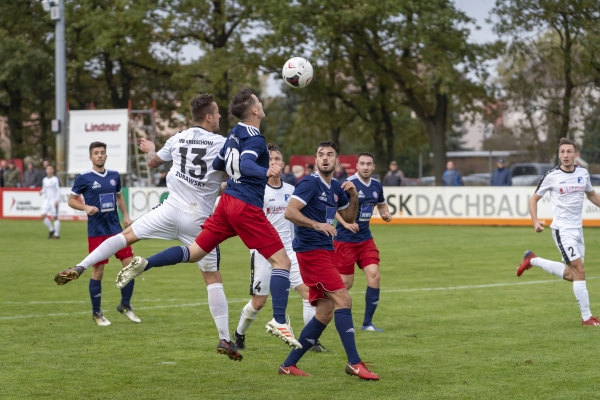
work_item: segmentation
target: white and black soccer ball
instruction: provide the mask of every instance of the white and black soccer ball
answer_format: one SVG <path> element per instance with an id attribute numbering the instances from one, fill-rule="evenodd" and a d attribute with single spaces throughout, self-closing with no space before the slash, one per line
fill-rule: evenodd
<path id="1" fill-rule="evenodd" d="M 306 86 L 311 82 L 313 75 L 313 67 L 307 59 L 300 57 L 293 57 L 286 62 L 282 69 L 282 76 L 285 83 L 292 88 L 302 88 Z"/>

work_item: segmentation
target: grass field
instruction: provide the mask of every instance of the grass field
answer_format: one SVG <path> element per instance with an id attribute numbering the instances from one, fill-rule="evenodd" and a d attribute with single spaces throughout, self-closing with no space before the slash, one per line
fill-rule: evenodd
<path id="1" fill-rule="evenodd" d="M 289 351 L 281 341 L 264 333 L 264 326 L 271 317 L 270 302 L 248 333 L 244 359 L 240 364 L 214 352 L 218 339 L 206 302 L 206 291 L 200 273 L 193 264 L 152 270 L 145 274 L 145 281 L 138 280 L 132 303 L 143 323 L 133 324 L 115 310 L 120 298 L 113 281 L 120 264 L 113 257 L 105 271 L 102 308 L 113 326 L 100 328 L 92 322 L 88 291 L 89 272 L 80 280 L 59 288 L 53 283 L 53 274 L 80 261 L 87 253 L 86 224 L 75 222 L 64 222 L 60 241 L 49 241 L 41 221 L 0 221 L 0 398 L 114 399 L 153 399 L 272 398 L 419 399 L 557 398 L 572 399 L 600 398 L 598 348 L 600 329 L 581 327 L 579 310 L 570 286 L 535 267 L 517 279 L 514 271 L 525 249 L 533 248 L 538 255 L 557 260 L 559 255 L 548 232 L 534 234 L 532 228 L 379 226 L 373 229 L 381 254 L 382 295 L 374 321 L 385 333 L 357 331 L 356 338 L 360 354 L 382 378 L 380 382 L 366 382 L 344 374 L 345 356 L 333 323 L 320 340 L 333 351 L 326 354 L 308 353 L 298 366 L 314 376 L 305 378 L 276 375 L 277 368 Z M 226 293 L 230 302 L 230 327 L 233 332 L 248 291 L 248 252 L 237 238 L 222 245 L 222 269 Z M 593 312 L 600 315 L 600 229 L 586 229 L 588 287 Z M 352 292 L 355 325 L 359 327 L 364 309 L 364 276 L 359 272 Z M 302 326 L 302 307 L 298 293 L 292 293 L 288 309 L 298 336 Z M 135 254 L 148 256 L 173 244 L 159 240 L 134 245 Z"/>

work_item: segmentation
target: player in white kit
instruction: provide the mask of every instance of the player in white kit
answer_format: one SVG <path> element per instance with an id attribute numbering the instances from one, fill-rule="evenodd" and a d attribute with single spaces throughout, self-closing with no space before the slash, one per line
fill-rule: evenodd
<path id="1" fill-rule="evenodd" d="M 579 156 L 575 143 L 568 139 L 561 138 L 558 148 L 558 153 L 561 165 L 551 170 L 541 179 L 540 183 L 530 201 L 530 212 L 535 231 L 539 233 L 544 230 L 544 222 L 537 219 L 537 202 L 549 191 L 553 207 L 552 235 L 564 263 L 556 262 L 538 257 L 530 250 L 525 251 L 525 256 L 517 271 L 517 276 L 521 276 L 524 271 L 536 266 L 551 274 L 568 281 L 573 282 L 573 291 L 578 302 L 582 317 L 582 324 L 589 326 L 600 326 L 600 321 L 591 314 L 588 293 L 585 280 L 584 261 L 585 249 L 582 225 L 582 213 L 584 201 L 584 193 L 593 204 L 600 207 L 600 196 L 593 189 L 588 171 L 581 167 L 575 165 L 575 159 Z"/>
<path id="2" fill-rule="evenodd" d="M 284 183 L 279 176 L 269 178 L 265 189 L 263 209 L 268 219 L 280 236 L 287 254 L 291 261 L 290 276 L 290 288 L 299 292 L 303 302 L 303 317 L 305 324 L 313 318 L 317 308 L 308 302 L 308 287 L 303 283 L 300 273 L 296 255 L 292 248 L 293 232 L 293 224 L 284 217 L 285 211 L 295 188 L 291 185 Z M 238 326 L 234 334 L 235 343 L 239 349 L 245 349 L 245 334 L 265 304 L 270 291 L 270 281 L 272 266 L 258 251 L 250 250 L 251 260 L 250 289 L 251 300 L 246 304 L 242 310 Z M 270 165 L 277 165 L 283 170 L 285 164 L 281 150 L 273 145 L 268 145 Z M 329 352 L 318 340 L 310 350 L 318 352 Z"/>
<path id="3" fill-rule="evenodd" d="M 44 224 L 49 230 L 48 239 L 59 239 L 60 231 L 60 222 L 58 218 L 58 207 L 60 199 L 60 181 L 54 174 L 54 167 L 49 165 L 46 168 L 47 177 L 43 178 L 42 187 L 40 194 L 45 196 L 45 199 L 41 209 L 41 217 Z"/>
<path id="4" fill-rule="evenodd" d="M 187 246 L 194 242 L 201 230 L 201 226 L 211 214 L 225 174 L 212 168 L 213 161 L 225 143 L 225 137 L 211 132 L 218 130 L 220 115 L 213 94 L 198 94 L 190 102 L 191 115 L 195 126 L 174 135 L 167 141 L 162 149 L 155 153 L 155 144 L 143 138 L 140 143 L 140 149 L 147 154 L 147 164 L 153 169 L 168 161 L 173 161 L 172 166 L 167 176 L 168 198 L 138 219 L 124 231 L 106 240 L 74 268 L 64 271 L 65 282 L 76 279 L 90 266 L 113 255 L 119 250 L 140 240 L 153 239 L 178 240 Z M 207 286 L 209 307 L 218 329 L 220 340 L 217 351 L 235 360 L 242 360 L 241 355 L 230 338 L 228 324 L 228 305 L 223 288 L 221 275 L 219 271 L 220 256 L 218 247 L 197 263 Z"/>

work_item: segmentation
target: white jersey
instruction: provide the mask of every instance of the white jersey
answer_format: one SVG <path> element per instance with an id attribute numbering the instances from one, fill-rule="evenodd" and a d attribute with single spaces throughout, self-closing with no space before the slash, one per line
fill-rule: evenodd
<path id="1" fill-rule="evenodd" d="M 169 192 L 168 201 L 174 201 L 208 217 L 212 212 L 219 190 L 220 185 L 224 176 L 223 172 L 213 169 L 212 164 L 227 139 L 222 136 L 210 132 L 202 128 L 196 126 L 176 134 L 170 138 L 162 149 L 157 152 L 158 157 L 164 161 L 174 161 L 167 177 L 167 185 Z"/>
<path id="2" fill-rule="evenodd" d="M 278 233 L 287 251 L 288 249 L 292 250 L 293 230 L 293 224 L 284 217 L 285 212 L 295 188 L 291 185 L 283 182 L 280 187 L 274 187 L 268 184 L 266 184 L 263 209 L 269 221 Z"/>
<path id="3" fill-rule="evenodd" d="M 42 184 L 42 188 L 41 192 L 45 197 L 45 201 L 53 204 L 60 200 L 60 180 L 55 176 L 47 177 L 43 178 Z"/>
<path id="4" fill-rule="evenodd" d="M 584 200 L 584 192 L 589 192 L 593 191 L 588 171 L 582 167 L 576 166 L 573 172 L 564 172 L 560 167 L 556 167 L 548 172 L 540 181 L 535 193 L 541 197 L 548 191 L 550 191 L 550 198 L 553 205 L 553 221 L 551 225 L 551 229 L 561 229 L 578 228 L 582 227 L 582 215 Z"/>

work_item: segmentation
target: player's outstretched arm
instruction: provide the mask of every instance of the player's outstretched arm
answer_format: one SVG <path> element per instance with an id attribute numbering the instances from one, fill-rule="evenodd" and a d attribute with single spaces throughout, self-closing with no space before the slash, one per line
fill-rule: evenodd
<path id="1" fill-rule="evenodd" d="M 381 204 L 377 204 L 377 207 L 380 215 L 382 219 L 386 222 L 390 222 L 392 219 L 391 213 L 390 215 L 389 210 L 387 203 L 383 203 Z"/>
<path id="2" fill-rule="evenodd" d="M 301 211 L 305 206 L 302 202 L 294 198 L 292 198 L 287 206 L 285 214 L 285 218 L 297 226 L 302 227 L 311 228 L 322 232 L 329 236 L 333 237 L 337 235 L 337 231 L 332 225 L 325 223 L 320 223 L 309 218 L 304 216 Z"/>
<path id="3" fill-rule="evenodd" d="M 146 154 L 146 161 L 147 165 L 151 168 L 156 168 L 163 164 L 164 162 L 157 154 L 155 150 L 155 144 L 147 139 L 142 138 L 140 141 L 140 150 Z"/>
<path id="4" fill-rule="evenodd" d="M 592 202 L 595 206 L 600 207 L 600 195 L 595 191 L 593 190 L 585 193 L 590 202 Z"/>
<path id="5" fill-rule="evenodd" d="M 543 221 L 539 221 L 537 217 L 537 204 L 542 197 L 536 194 L 533 194 L 530 200 L 529 205 L 530 213 L 532 220 L 533 226 L 536 232 L 541 233 L 544 229 L 544 223 Z"/>

